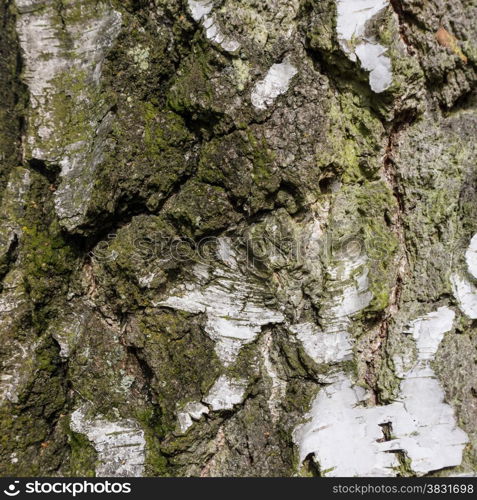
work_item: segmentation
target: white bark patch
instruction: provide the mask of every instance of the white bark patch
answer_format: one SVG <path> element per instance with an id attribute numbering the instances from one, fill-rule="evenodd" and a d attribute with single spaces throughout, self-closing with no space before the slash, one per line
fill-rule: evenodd
<path id="1" fill-rule="evenodd" d="M 469 272 L 474 278 L 477 278 L 477 234 L 474 235 L 466 252 L 465 256 Z"/>
<path id="2" fill-rule="evenodd" d="M 463 313 L 471 319 L 477 319 L 477 288 L 468 277 L 460 273 L 456 272 L 451 275 L 450 279 L 454 295 Z M 477 278 L 477 234 L 472 237 L 468 248 L 465 253 L 465 259 L 467 264 L 467 268 L 470 275 Z"/>
<path id="3" fill-rule="evenodd" d="M 87 407 L 83 406 L 72 413 L 70 427 L 74 432 L 85 434 L 92 443 L 98 454 L 98 463 L 96 467 L 96 477 L 140 477 L 144 475 L 145 450 L 146 445 L 143 431 L 134 420 L 127 419 L 111 422 L 99 416 L 92 418 L 87 417 Z"/>
<path id="4" fill-rule="evenodd" d="M 227 52 L 236 52 L 240 47 L 240 43 L 237 41 L 223 34 L 216 17 L 212 12 L 214 6 L 213 1 L 204 0 L 200 1 L 194 0 L 188 0 L 188 5 L 193 19 L 197 22 L 201 22 L 204 28 L 207 39 L 218 45 Z"/>
<path id="5" fill-rule="evenodd" d="M 419 475 L 447 467 L 457 466 L 461 463 L 463 450 L 468 440 L 467 436 L 457 425 L 453 410 L 444 400 L 444 393 L 430 365 L 444 334 L 452 328 L 454 312 L 443 306 L 436 311 L 414 321 L 409 330 L 417 342 L 418 358 L 414 367 L 405 374 L 400 386 L 400 397 L 398 402 L 386 406 L 364 407 L 365 393 L 362 388 L 354 386 L 350 378 L 343 373 L 338 374 L 332 384 L 322 389 L 316 398 L 308 415 L 309 422 L 298 427 L 294 433 L 294 439 L 299 448 L 301 461 L 312 454 L 326 475 L 333 477 L 366 476 L 396 476 L 399 463 L 396 455 L 388 452 L 403 450 L 411 461 L 411 469 Z M 382 429 L 382 425 L 389 425 L 392 435 L 391 440 L 386 440 Z"/>
<path id="6" fill-rule="evenodd" d="M 203 404 L 198 402 L 191 402 L 186 404 L 182 410 L 177 415 L 178 422 L 179 426 L 181 432 L 184 433 L 192 426 L 194 421 L 198 421 L 202 416 L 209 413 L 209 408 Z"/>
<path id="7" fill-rule="evenodd" d="M 302 343 L 305 351 L 316 363 L 337 363 L 351 359 L 352 355 L 352 341 L 349 332 L 353 316 L 367 307 L 373 298 L 373 294 L 369 290 L 367 260 L 366 255 L 357 255 L 353 257 L 345 258 L 335 266 L 327 270 L 328 276 L 327 288 L 331 293 L 330 297 L 325 298 L 322 303 L 320 312 L 323 325 L 322 329 L 311 323 L 303 323 L 290 326 L 290 329 Z"/>
<path id="8" fill-rule="evenodd" d="M 470 282 L 467 278 L 463 277 L 456 273 L 451 275 L 451 282 L 454 295 L 458 302 L 459 306 L 463 313 L 471 319 L 477 319 L 477 289 L 474 284 Z"/>
<path id="9" fill-rule="evenodd" d="M 200 21 L 206 16 L 210 14 L 213 8 L 213 0 L 208 1 L 206 0 L 201 1 L 193 0 L 188 1 L 190 11 L 192 16 L 195 21 Z"/>
<path id="10" fill-rule="evenodd" d="M 389 441 L 389 450 L 405 450 L 411 461 L 411 467 L 414 472 L 420 475 L 447 467 L 460 465 L 464 448 L 468 441 L 468 437 L 464 431 L 458 428 L 452 407 L 444 401 L 445 396 L 444 392 L 430 367 L 426 365 L 408 372 L 400 387 L 402 400 L 398 404 L 402 405 L 405 413 L 398 412 L 392 422 L 393 431 L 398 438 Z"/>
<path id="11" fill-rule="evenodd" d="M 369 81 L 371 89 L 376 93 L 380 93 L 389 88 L 392 83 L 392 66 L 390 58 L 386 56 L 387 48 L 379 44 L 367 43 L 362 43 L 356 46 L 355 52 L 359 59 L 363 68 L 370 73 L 369 76 Z"/>
<path id="12" fill-rule="evenodd" d="M 352 353 L 351 341 L 347 332 L 328 333 L 324 332 L 315 325 L 311 323 L 302 323 L 290 327 L 290 329 L 302 343 L 305 351 L 316 363 L 335 363 L 351 359 Z"/>
<path id="13" fill-rule="evenodd" d="M 259 304 L 259 297 L 251 284 L 241 281 L 239 276 L 224 276 L 218 283 L 208 286 L 203 289 L 198 288 L 190 291 L 183 290 L 184 295 L 171 297 L 164 301 L 158 303 L 159 306 L 165 306 L 194 313 L 205 313 L 207 317 L 206 330 L 212 340 L 216 341 L 216 350 L 217 354 L 224 364 L 228 365 L 235 360 L 242 346 L 255 340 L 264 325 L 283 322 L 284 318 L 281 313 L 265 308 Z"/>
<path id="14" fill-rule="evenodd" d="M 93 184 L 92 177 L 102 159 L 103 143 L 111 118 L 109 114 L 105 120 L 105 109 L 98 96 L 102 67 L 106 51 L 112 44 L 120 31 L 121 15 L 104 4 L 98 3 L 94 16 L 85 15 L 85 19 L 77 22 L 69 22 L 63 26 L 59 20 L 55 2 L 44 1 L 41 9 L 33 8 L 35 2 L 28 0 L 15 0 L 19 11 L 17 28 L 24 61 L 24 79 L 29 88 L 31 112 L 26 137 L 24 155 L 61 166 L 61 182 L 55 194 L 55 208 L 65 228 L 72 229 L 81 223 L 86 212 L 89 198 Z M 71 46 L 64 43 L 63 36 L 71 41 Z"/>
<path id="15" fill-rule="evenodd" d="M 231 379 L 225 375 L 221 375 L 214 384 L 203 401 L 210 406 L 213 411 L 226 410 L 230 410 L 234 408 L 234 406 L 243 402 L 247 385 L 247 381 L 243 379 Z"/>
<path id="16" fill-rule="evenodd" d="M 299 449 L 301 462 L 312 453 L 326 476 L 335 477 L 366 476 L 389 476 L 393 475 L 392 467 L 397 466 L 397 458 L 392 454 L 385 453 L 386 444 L 377 441 L 384 436 L 379 425 L 387 421 L 385 417 L 358 406 L 365 399 L 365 391 L 359 387 L 355 387 L 346 375 L 340 373 L 334 383 L 321 390 L 313 403 L 311 411 L 307 416 L 311 421 L 298 427 L 294 433 L 294 439 Z"/>
<path id="17" fill-rule="evenodd" d="M 337 31 L 339 39 L 345 41 L 350 41 L 354 37 L 359 37 L 364 35 L 366 25 L 370 19 L 388 6 L 389 0 L 337 0 L 337 11 L 338 15 L 337 22 Z M 348 51 L 350 49 L 345 45 Z"/>
<path id="18" fill-rule="evenodd" d="M 389 88 L 392 83 L 392 67 L 390 58 L 386 54 L 387 48 L 379 44 L 376 39 L 365 32 L 371 19 L 386 8 L 389 4 L 389 0 L 337 0 L 337 33 L 341 48 L 353 62 L 358 58 L 363 68 L 370 72 L 369 79 L 371 89 L 378 94 Z"/>
<path id="19" fill-rule="evenodd" d="M 451 330 L 455 316 L 455 312 L 446 307 L 441 307 L 436 311 L 428 314 L 411 322 L 408 332 L 412 334 L 417 346 L 419 360 L 428 361 L 433 359 L 442 340 L 445 333 Z"/>
<path id="20" fill-rule="evenodd" d="M 233 252 L 225 237 L 219 244 L 219 254 L 224 256 L 226 267 L 213 269 L 203 266 L 196 266 L 197 283 L 184 285 L 173 291 L 173 295 L 163 301 L 157 302 L 155 306 L 164 306 L 193 313 L 205 313 L 207 317 L 206 330 L 211 339 L 216 342 L 216 353 L 224 364 L 228 365 L 235 360 L 242 346 L 254 341 L 264 325 L 284 322 L 284 316 L 279 312 L 263 306 L 263 299 L 264 291 L 259 284 L 253 283 L 238 269 Z"/>
<path id="21" fill-rule="evenodd" d="M 248 383 L 245 379 L 232 379 L 225 375 L 221 375 L 215 382 L 202 402 L 193 402 L 187 403 L 177 415 L 178 425 L 181 433 L 184 433 L 193 425 L 194 421 L 199 421 L 203 415 L 209 414 L 210 411 L 231 410 L 237 405 L 243 402 Z"/>
<path id="22" fill-rule="evenodd" d="M 138 282 L 141 287 L 144 288 L 150 288 L 150 286 L 154 280 L 155 276 L 156 278 L 156 274 L 155 272 L 151 272 L 147 274 L 138 278 Z"/>
<path id="23" fill-rule="evenodd" d="M 372 292 L 368 289 L 369 285 L 368 280 L 367 258 L 364 254 L 350 258 L 345 258 L 336 266 L 328 270 L 329 278 L 327 285 L 327 289 L 332 294 L 329 298 L 323 302 L 321 315 L 323 316 L 324 324 L 324 332 L 329 334 L 334 333 L 342 334 L 348 332 L 351 322 L 352 316 L 366 308 L 371 302 L 373 298 Z"/>
<path id="24" fill-rule="evenodd" d="M 339 301 L 331 308 L 331 312 L 336 318 L 347 317 L 352 315 L 362 310 L 368 306 L 373 298 L 373 294 L 368 290 L 368 271 L 366 268 L 362 273 L 356 276 L 354 284 L 345 287 Z"/>
<path id="25" fill-rule="evenodd" d="M 251 97 L 252 104 L 258 109 L 263 110 L 265 109 L 273 103 L 277 97 L 285 93 L 288 89 L 291 81 L 298 71 L 290 62 L 286 61 L 278 64 L 274 64 L 269 70 L 264 79 L 258 82 L 252 92 Z"/>

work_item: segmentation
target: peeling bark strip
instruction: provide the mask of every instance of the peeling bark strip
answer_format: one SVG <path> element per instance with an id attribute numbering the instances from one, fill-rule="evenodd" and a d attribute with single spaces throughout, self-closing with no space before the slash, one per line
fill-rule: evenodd
<path id="1" fill-rule="evenodd" d="M 475 1 L 457 0 L 443 8 L 438 0 L 148 0 L 140 2 L 109 0 L 4 0 L 0 5 L 0 337 L 0 474 L 7 476 L 368 476 L 477 475 L 476 353 L 477 285 L 477 147 Z"/>
<path id="2" fill-rule="evenodd" d="M 445 333 L 451 329 L 455 314 L 452 310 L 442 307 L 437 311 L 415 321 L 411 325 L 410 330 L 417 344 L 417 362 L 403 373 L 397 402 L 387 405 L 364 408 L 358 407 L 365 399 L 365 391 L 360 387 L 355 387 L 344 373 L 339 373 L 329 387 L 319 393 L 310 413 L 311 422 L 295 430 L 295 439 L 300 449 L 301 461 L 312 453 L 320 467 L 329 471 L 329 476 L 396 476 L 400 465 L 398 458 L 393 452 L 404 452 L 409 461 L 410 472 L 420 475 L 446 467 L 456 466 L 461 463 L 463 450 L 468 441 L 467 434 L 457 427 L 451 406 L 443 403 L 444 394 L 430 365 Z M 391 425 L 393 433 L 384 440 L 380 439 L 384 425 Z"/>
<path id="3" fill-rule="evenodd" d="M 87 408 L 82 407 L 71 414 L 71 430 L 86 435 L 98 453 L 98 459 L 99 463 L 96 467 L 96 476 L 101 477 L 129 477 L 142 476 L 144 467 L 144 452 L 145 446 L 144 433 L 134 421 L 109 422 L 97 417 L 91 420 L 86 417 Z"/>
<path id="4" fill-rule="evenodd" d="M 370 72 L 369 81 L 372 90 L 377 93 L 381 93 L 390 87 L 392 80 L 391 60 L 386 54 L 388 49 L 369 36 L 370 32 L 369 26 L 382 11 L 388 7 L 388 0 L 337 0 L 337 35 L 343 49 L 353 61 L 359 60 L 363 69 Z"/>

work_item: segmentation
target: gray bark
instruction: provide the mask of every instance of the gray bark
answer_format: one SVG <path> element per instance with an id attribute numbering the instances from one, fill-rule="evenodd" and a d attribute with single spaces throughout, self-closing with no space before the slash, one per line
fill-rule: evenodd
<path id="1" fill-rule="evenodd" d="M 477 302 L 476 39 L 476 0 L 127 0 L 2 0 L 0 42 L 0 474 L 38 476 L 423 476 L 475 475 L 477 468 Z"/>

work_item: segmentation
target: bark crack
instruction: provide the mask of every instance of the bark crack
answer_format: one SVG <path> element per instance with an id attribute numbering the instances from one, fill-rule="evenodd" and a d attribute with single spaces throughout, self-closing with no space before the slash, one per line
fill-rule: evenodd
<path id="1" fill-rule="evenodd" d="M 377 327 L 377 334 L 373 341 L 371 358 L 368 362 L 365 377 L 366 382 L 374 392 L 375 403 L 384 403 L 379 385 L 379 369 L 385 358 L 385 351 L 389 333 L 394 318 L 400 307 L 401 297 L 406 278 L 410 268 L 410 262 L 406 239 L 405 218 L 405 197 L 399 181 L 399 174 L 395 160 L 396 153 L 399 146 L 399 137 L 403 130 L 412 124 L 416 116 L 415 110 L 411 110 L 396 117 L 390 125 L 382 167 L 384 179 L 389 186 L 396 201 L 396 210 L 391 219 L 392 229 L 398 241 L 398 249 L 395 259 L 396 272 L 394 285 L 389 296 L 389 303 Z"/>

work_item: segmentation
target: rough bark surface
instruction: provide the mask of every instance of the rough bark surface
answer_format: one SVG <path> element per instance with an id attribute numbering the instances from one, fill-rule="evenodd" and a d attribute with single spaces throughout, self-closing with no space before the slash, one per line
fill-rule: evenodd
<path id="1" fill-rule="evenodd" d="M 0 475 L 63 476 L 363 476 L 476 475 L 477 469 L 477 217 L 476 0 L 0 0 Z"/>

